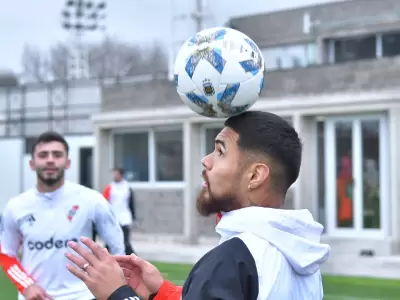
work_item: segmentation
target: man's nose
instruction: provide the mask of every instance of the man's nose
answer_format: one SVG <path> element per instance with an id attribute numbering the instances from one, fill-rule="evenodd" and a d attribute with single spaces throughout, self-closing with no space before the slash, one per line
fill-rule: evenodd
<path id="1" fill-rule="evenodd" d="M 209 155 L 204 156 L 201 161 L 202 164 L 204 168 L 209 170 L 210 168 L 211 170 L 211 154 L 207 154 Z"/>
<path id="2" fill-rule="evenodd" d="M 49 154 L 46 158 L 46 163 L 49 164 L 54 164 L 55 158 L 55 156 L 51 154 Z"/>

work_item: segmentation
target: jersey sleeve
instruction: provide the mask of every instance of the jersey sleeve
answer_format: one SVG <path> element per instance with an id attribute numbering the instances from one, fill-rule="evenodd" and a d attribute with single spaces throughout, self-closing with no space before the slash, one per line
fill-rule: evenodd
<path id="1" fill-rule="evenodd" d="M 116 290 L 109 296 L 108 300 L 128 300 L 126 299 L 140 300 L 139 296 L 135 293 L 133 289 L 127 285 L 121 287 Z M 174 285 L 171 283 L 167 281 L 165 281 L 159 291 L 158 294 L 165 295 L 164 293 L 169 293 L 167 294 L 169 298 L 163 298 L 161 299 L 176 300 L 181 300 L 181 294 L 182 288 Z M 150 295 L 149 299 L 147 300 L 154 300 L 159 299 L 158 296 L 154 295 Z"/>
<path id="2" fill-rule="evenodd" d="M 109 296 L 108 300 L 128 300 L 126 299 L 133 300 L 140 300 L 140 299 L 133 289 L 127 285 L 121 287 L 116 290 Z"/>
<path id="3" fill-rule="evenodd" d="M 121 255 L 125 254 L 124 239 L 122 229 L 112 211 L 110 205 L 99 193 L 95 205 L 94 214 L 95 212 L 94 221 L 97 231 L 99 235 L 109 247 L 111 254 L 116 255 Z"/>
<path id="4" fill-rule="evenodd" d="M 8 204 L 4 210 L 3 214 L 2 219 L 3 230 L 1 238 L 0 255 L 0 264 L 2 268 L 6 275 L 21 293 L 30 285 L 34 283 L 33 279 L 25 272 L 20 263 L 18 259 L 18 250 L 21 244 L 22 238 L 12 211 Z"/>

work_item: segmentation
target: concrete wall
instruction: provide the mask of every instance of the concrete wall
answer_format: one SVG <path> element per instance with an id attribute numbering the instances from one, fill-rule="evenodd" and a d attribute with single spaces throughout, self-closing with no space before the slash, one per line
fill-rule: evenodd
<path id="1" fill-rule="evenodd" d="M 116 85 L 107 85 L 102 90 L 102 111 L 115 111 L 136 108 L 165 107 L 165 106 L 182 104 L 181 100 L 176 92 L 176 88 L 174 84 L 166 79 L 150 79 L 145 81 L 134 83 L 123 83 Z"/>
<path id="2" fill-rule="evenodd" d="M 136 203 L 136 211 L 138 219 L 138 226 L 137 231 L 141 233 L 152 234 L 156 234 L 183 235 L 183 230 L 184 226 L 183 221 L 184 214 L 183 209 L 183 190 L 151 190 L 135 189 Z"/>
<path id="3" fill-rule="evenodd" d="M 268 71 L 265 75 L 265 79 L 264 88 L 261 96 L 264 98 L 275 97 L 284 97 L 292 95 L 302 95 L 343 92 L 379 90 L 398 86 L 398 74 L 400 74 L 400 57 L 394 57 L 350 62 L 346 63 L 330 65 L 320 65 L 315 67 L 284 70 Z M 102 91 L 102 111 L 106 112 L 111 111 L 121 111 L 131 109 L 141 109 L 153 107 L 166 107 L 170 106 L 183 105 L 176 91 L 174 84 L 166 80 L 157 79 L 152 81 L 143 82 L 139 84 L 122 84 L 115 86 L 107 86 Z"/>
<path id="4" fill-rule="evenodd" d="M 229 22 L 230 26 L 243 32 L 250 36 L 260 47 L 264 47 L 289 44 L 294 44 L 315 41 L 316 36 L 331 36 L 335 33 L 356 32 L 360 33 L 375 32 L 378 30 L 384 30 L 396 28 L 400 28 L 400 23 L 392 20 L 397 17 L 398 4 L 398 0 L 356 0 L 354 1 L 339 1 L 326 4 L 322 4 L 271 13 L 253 15 L 234 18 Z M 311 19 L 320 23 L 321 25 L 316 32 L 309 34 L 303 32 L 303 18 L 306 13 L 310 15 Z M 334 22 L 354 20 L 355 18 L 356 22 L 349 23 L 329 29 L 327 26 L 332 26 Z M 363 21 L 359 19 L 367 17 L 376 17 L 374 23 L 369 20 Z"/>

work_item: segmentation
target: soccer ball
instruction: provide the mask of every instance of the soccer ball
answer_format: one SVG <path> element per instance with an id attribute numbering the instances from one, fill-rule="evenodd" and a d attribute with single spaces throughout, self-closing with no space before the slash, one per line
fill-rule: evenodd
<path id="1" fill-rule="evenodd" d="M 225 118 L 243 113 L 251 107 L 259 98 L 264 83 L 264 60 L 261 52 L 257 46 L 248 36 L 234 29 L 219 27 L 204 30 L 198 33 L 184 43 L 180 49 L 176 58 L 174 70 L 175 82 L 179 96 L 187 106 L 200 115 L 213 118 Z"/>

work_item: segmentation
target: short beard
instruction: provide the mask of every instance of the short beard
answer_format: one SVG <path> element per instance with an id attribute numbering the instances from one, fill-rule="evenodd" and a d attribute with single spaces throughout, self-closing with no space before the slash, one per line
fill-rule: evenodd
<path id="1" fill-rule="evenodd" d="M 206 217 L 216 213 L 223 212 L 227 212 L 239 208 L 238 203 L 236 199 L 233 195 L 219 198 L 212 197 L 212 191 L 208 190 L 209 197 L 207 199 L 204 194 L 208 192 L 204 188 L 200 193 L 197 199 L 196 204 L 197 209 L 200 215 Z"/>
<path id="2" fill-rule="evenodd" d="M 60 170 L 60 172 L 53 178 L 44 178 L 42 174 L 39 172 L 37 172 L 37 175 L 40 181 L 46 185 L 51 187 L 60 182 L 64 177 L 64 170 Z"/>

